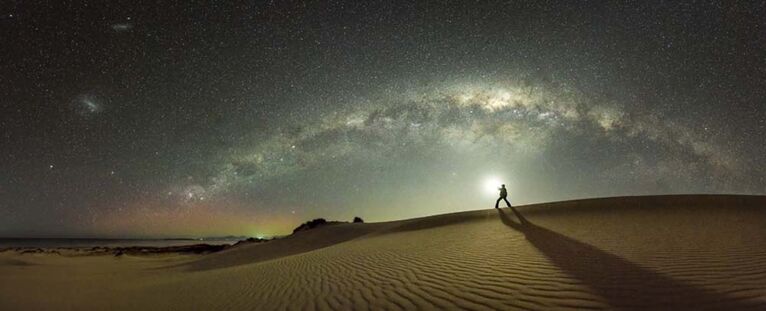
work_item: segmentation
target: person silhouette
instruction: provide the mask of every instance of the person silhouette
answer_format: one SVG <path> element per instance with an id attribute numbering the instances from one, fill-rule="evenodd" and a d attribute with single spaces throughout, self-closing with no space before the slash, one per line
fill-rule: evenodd
<path id="1" fill-rule="evenodd" d="M 497 199 L 495 207 L 497 209 L 499 204 L 501 200 L 504 200 L 508 207 L 512 207 L 512 206 L 507 199 L 507 189 L 506 189 L 504 184 L 502 184 L 500 189 L 499 187 L 498 189 L 500 192 L 500 198 Z"/>

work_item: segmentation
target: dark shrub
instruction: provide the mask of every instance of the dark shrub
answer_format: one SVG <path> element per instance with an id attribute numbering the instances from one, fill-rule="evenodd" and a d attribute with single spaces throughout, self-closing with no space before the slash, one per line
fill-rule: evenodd
<path id="1" fill-rule="evenodd" d="M 354 217 L 353 222 L 354 223 L 364 223 L 363 219 L 359 217 Z"/>
<path id="2" fill-rule="evenodd" d="M 244 240 L 240 240 L 231 246 L 235 246 L 243 244 L 256 243 L 260 243 L 269 241 L 269 239 L 261 238 L 257 238 L 251 237 Z"/>
<path id="3" fill-rule="evenodd" d="M 300 231 L 312 229 L 325 224 L 328 222 L 323 218 L 317 218 L 302 224 L 298 227 L 293 230 L 293 234 Z"/>

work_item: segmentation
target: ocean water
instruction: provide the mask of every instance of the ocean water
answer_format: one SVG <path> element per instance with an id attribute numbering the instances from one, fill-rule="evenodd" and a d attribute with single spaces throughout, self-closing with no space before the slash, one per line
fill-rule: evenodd
<path id="1" fill-rule="evenodd" d="M 239 240 L 229 239 L 224 240 L 220 239 L 203 240 L 193 239 L 71 239 L 63 238 L 59 239 L 39 238 L 0 238 L 0 248 L 13 248 L 18 247 L 41 248 L 75 247 L 79 248 L 102 247 L 127 247 L 136 246 L 155 247 L 178 246 L 198 244 L 208 244 L 213 245 L 234 244 Z"/>

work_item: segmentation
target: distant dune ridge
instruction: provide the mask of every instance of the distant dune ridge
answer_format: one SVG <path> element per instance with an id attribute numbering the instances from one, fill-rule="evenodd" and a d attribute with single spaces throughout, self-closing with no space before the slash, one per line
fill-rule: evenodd
<path id="1" fill-rule="evenodd" d="M 9 251 L 0 253 L 0 310 L 108 309 L 139 310 L 233 309 L 237 310 L 328 309 L 552 309 L 580 308 L 595 309 L 685 309 L 699 310 L 766 309 L 766 196 L 682 195 L 592 199 L 453 213 L 385 223 L 343 223 L 306 230 L 269 242 L 244 244 L 207 255 L 178 254 L 162 256 L 102 256 L 70 257 L 43 253 L 25 254 Z"/>

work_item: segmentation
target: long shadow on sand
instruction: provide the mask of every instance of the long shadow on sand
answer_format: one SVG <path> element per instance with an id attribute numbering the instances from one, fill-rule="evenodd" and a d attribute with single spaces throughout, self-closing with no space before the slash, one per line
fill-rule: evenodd
<path id="1" fill-rule="evenodd" d="M 520 222 L 512 221 L 503 210 L 498 209 L 499 216 L 504 224 L 524 234 L 527 240 L 563 271 L 583 282 L 615 308 L 646 309 L 723 309 L 764 308 L 763 304 L 748 303 L 710 290 L 683 283 L 661 274 L 639 266 L 615 255 L 603 251 L 595 247 L 533 224 L 523 217 L 515 208 L 510 208 Z"/>

